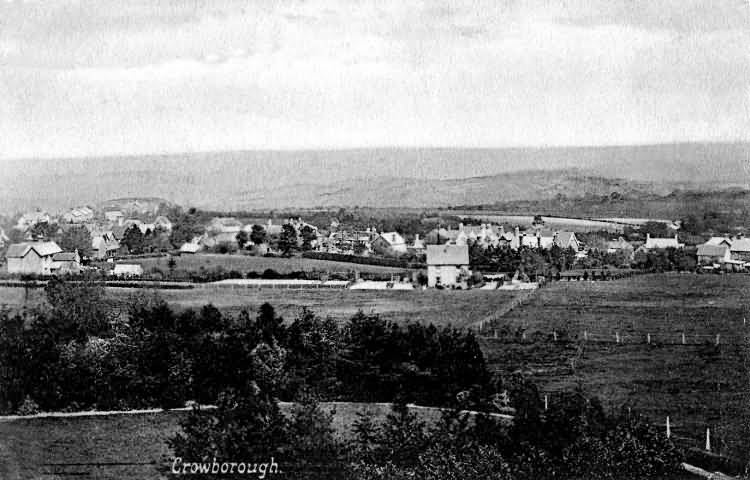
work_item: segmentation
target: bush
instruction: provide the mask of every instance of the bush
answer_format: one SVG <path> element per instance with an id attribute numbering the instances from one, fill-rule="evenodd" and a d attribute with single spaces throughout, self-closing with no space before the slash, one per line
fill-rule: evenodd
<path id="1" fill-rule="evenodd" d="M 18 415 L 27 416 L 36 414 L 40 412 L 40 407 L 31 397 L 27 395 L 24 400 L 22 404 L 18 407 L 17 412 Z"/>

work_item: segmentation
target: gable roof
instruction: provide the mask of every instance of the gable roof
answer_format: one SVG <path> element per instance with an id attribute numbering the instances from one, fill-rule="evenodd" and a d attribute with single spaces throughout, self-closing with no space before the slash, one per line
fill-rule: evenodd
<path id="1" fill-rule="evenodd" d="M 729 238 L 725 237 L 720 237 L 714 236 L 709 239 L 706 243 L 706 244 L 713 245 L 719 245 L 723 243 L 727 245 L 731 245 L 732 241 Z"/>
<path id="2" fill-rule="evenodd" d="M 577 241 L 576 237 L 574 232 L 564 231 L 560 231 L 562 232 L 558 232 L 557 237 L 556 244 L 564 248 L 568 247 L 571 242 L 575 239 Z"/>
<path id="3" fill-rule="evenodd" d="M 389 245 L 393 245 L 404 244 L 405 242 L 404 238 L 396 232 L 386 232 L 380 234 L 379 237 L 386 241 Z"/>
<path id="4" fill-rule="evenodd" d="M 24 242 L 10 245 L 6 254 L 6 258 L 23 258 L 33 249 L 39 256 L 43 257 L 53 255 L 63 251 L 55 242 Z"/>
<path id="5" fill-rule="evenodd" d="M 464 245 L 427 245 L 427 265 L 469 265 L 469 253 L 468 246 Z"/>
<path id="6" fill-rule="evenodd" d="M 730 250 L 733 252 L 750 252 L 750 238 L 740 238 L 735 240 L 731 242 Z"/>

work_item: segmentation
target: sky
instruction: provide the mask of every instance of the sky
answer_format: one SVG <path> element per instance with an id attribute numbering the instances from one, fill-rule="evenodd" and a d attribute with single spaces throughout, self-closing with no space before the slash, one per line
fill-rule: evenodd
<path id="1" fill-rule="evenodd" d="M 322 149 L 388 147 L 477 147 L 607 145 L 750 140 L 750 0 L 372 0 L 289 1 L 187 0 L 0 0 L 0 159 L 80 157 L 264 149 Z"/>

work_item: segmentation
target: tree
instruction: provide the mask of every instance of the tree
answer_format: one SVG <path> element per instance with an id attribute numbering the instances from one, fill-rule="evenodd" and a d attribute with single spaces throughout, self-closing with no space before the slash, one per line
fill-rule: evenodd
<path id="1" fill-rule="evenodd" d="M 54 236 L 57 229 L 57 224 L 51 224 L 47 222 L 40 222 L 36 223 L 31 227 L 30 232 L 31 237 L 35 240 L 51 240 Z"/>
<path id="2" fill-rule="evenodd" d="M 318 239 L 315 231 L 309 225 L 305 225 L 301 230 L 302 244 L 302 250 L 308 251 L 312 249 L 312 242 Z"/>
<path id="3" fill-rule="evenodd" d="M 92 246 L 90 233 L 85 226 L 74 226 L 64 231 L 60 239 L 60 246 L 63 250 L 70 251 L 78 250 L 79 256 L 86 257 L 91 255 Z"/>
<path id="4" fill-rule="evenodd" d="M 293 225 L 289 224 L 284 224 L 282 228 L 278 243 L 278 247 L 284 255 L 289 255 L 291 251 L 297 248 L 297 234 L 296 230 Z"/>
<path id="5" fill-rule="evenodd" d="M 267 237 L 265 229 L 260 225 L 253 225 L 252 228 L 249 239 L 253 244 L 258 245 L 262 244 L 266 242 L 266 237 Z"/>
<path id="6" fill-rule="evenodd" d="M 235 237 L 238 245 L 238 247 L 240 250 L 244 249 L 248 241 L 248 234 L 244 230 L 240 230 Z"/>
<path id="7" fill-rule="evenodd" d="M 131 254 L 139 254 L 143 253 L 145 242 L 144 236 L 140 229 L 137 225 L 133 224 L 124 232 L 121 244 L 125 245 Z"/>
<path id="8" fill-rule="evenodd" d="M 112 318 L 112 314 L 107 307 L 106 293 L 103 285 L 87 275 L 81 282 L 70 283 L 55 277 L 50 280 L 45 287 L 46 300 L 52 308 L 51 317 L 57 324 L 57 330 L 62 340 L 74 339 L 82 340 L 89 336 L 102 336 L 110 332 L 110 322 Z"/>

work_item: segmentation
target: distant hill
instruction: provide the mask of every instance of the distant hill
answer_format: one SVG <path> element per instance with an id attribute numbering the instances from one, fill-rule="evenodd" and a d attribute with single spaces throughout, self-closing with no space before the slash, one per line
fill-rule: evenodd
<path id="1" fill-rule="evenodd" d="M 358 178 L 324 185 L 302 184 L 262 191 L 244 199 L 243 208 L 262 208 L 270 205 L 279 208 L 312 206 L 331 207 L 347 205 L 394 207 L 436 207 L 458 205 L 488 204 L 505 201 L 522 200 L 541 200 L 554 198 L 559 195 L 569 198 L 582 197 L 586 195 L 609 195 L 615 192 L 625 196 L 666 195 L 683 184 L 672 183 L 640 182 L 592 175 L 579 169 L 549 171 L 539 170 L 517 172 L 471 178 L 438 180 L 432 179 L 415 179 L 388 177 Z"/>
<path id="2" fill-rule="evenodd" d="M 48 160 L 14 160 L 0 162 L 0 213 L 41 207 L 54 212 L 76 205 L 96 204 L 108 198 L 159 197 L 179 204 L 219 210 L 250 208 L 374 205 L 442 206 L 451 204 L 516 199 L 548 198 L 559 193 L 565 195 L 604 194 L 613 189 L 637 192 L 662 192 L 674 187 L 706 188 L 747 187 L 750 179 L 750 143 L 690 143 L 645 146 L 553 148 L 472 149 L 404 149 L 394 148 L 324 151 L 264 151 L 197 153 L 146 156 Z"/>

